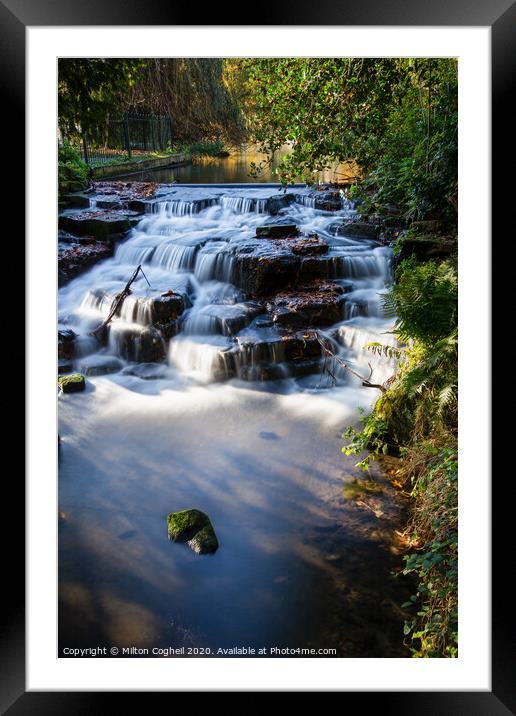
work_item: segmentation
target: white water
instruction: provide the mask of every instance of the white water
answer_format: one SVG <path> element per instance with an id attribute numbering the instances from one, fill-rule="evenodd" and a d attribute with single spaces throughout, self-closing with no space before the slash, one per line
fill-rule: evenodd
<path id="1" fill-rule="evenodd" d="M 61 643 L 88 646 L 91 639 L 121 646 L 197 645 L 227 646 L 243 642 L 323 646 L 344 644 L 342 653 L 363 656 L 361 643 L 379 630 L 356 612 L 379 604 L 391 588 L 384 537 L 371 512 L 345 514 L 341 494 L 343 481 L 352 478 L 354 459 L 341 455 L 343 429 L 357 420 L 357 407 L 369 407 L 379 394 L 340 370 L 336 386 L 324 374 L 293 378 L 279 329 L 265 323 L 243 287 L 231 285 L 235 275 L 234 249 L 248 240 L 269 217 L 261 212 L 272 190 L 254 187 L 248 190 L 174 190 L 174 198 L 149 211 L 113 255 L 59 290 L 60 323 L 79 334 L 75 367 L 88 373 L 86 393 L 60 396 L 60 508 L 66 520 L 60 539 Z M 368 241 L 332 236 L 328 228 L 338 218 L 299 201 L 287 208 L 283 217 L 307 233 L 316 232 L 331 244 L 331 277 L 353 282 L 341 323 L 323 330 L 344 359 L 367 376 L 371 362 L 374 381 L 385 380 L 395 365 L 362 349 L 370 341 L 390 342 L 389 326 L 381 317 L 380 295 L 390 277 L 389 250 Z M 130 338 L 134 353 L 153 320 L 152 298 L 168 290 L 182 294 L 190 305 L 181 320 L 178 334 L 164 344 L 164 362 L 159 365 L 131 363 L 124 354 Z M 165 516 L 169 511 L 195 506 L 211 515 L 221 547 L 213 557 L 201 558 L 166 540 Z M 140 275 L 110 330 L 108 346 L 101 346 L 89 334 L 107 315 L 114 297 L 141 262 L 152 289 Z M 369 655 L 391 655 L 387 644 L 369 647 Z M 121 368 L 106 375 L 94 375 L 106 365 L 113 367 L 116 358 Z M 398 644 L 396 615 L 388 615 L 394 630 L 393 644 Z M 260 383 L 264 364 L 274 380 Z M 320 536 L 339 524 L 338 538 Z M 353 213 L 349 205 L 341 213 L 342 219 Z"/>
<path id="2" fill-rule="evenodd" d="M 120 350 L 124 331 L 135 336 L 153 322 L 152 299 L 167 290 L 181 293 L 191 305 L 181 319 L 179 335 L 163 348 L 171 366 L 191 377 L 197 373 L 203 381 L 221 377 L 225 351 L 233 347 L 233 337 L 241 331 L 251 331 L 247 326 L 260 311 L 246 301 L 245 288 L 239 275 L 235 251 L 254 237 L 255 228 L 271 218 L 264 212 L 271 196 L 279 196 L 272 189 L 252 187 L 248 189 L 209 189 L 175 188 L 171 198 L 165 197 L 149 205 L 149 210 L 127 239 L 117 247 L 114 257 L 103 262 L 77 278 L 60 291 L 60 322 L 81 336 L 80 354 L 90 351 L 127 358 L 127 351 Z M 330 243 L 327 278 L 344 280 L 352 284 L 343 309 L 343 319 L 352 321 L 359 317 L 377 322 L 381 315 L 381 294 L 390 278 L 391 250 L 367 240 L 332 236 L 329 228 L 338 218 L 345 219 L 355 214 L 349 201 L 339 213 L 314 210 L 313 198 L 301 189 L 294 203 L 282 210 L 282 219 L 296 224 L 303 233 L 315 232 Z M 142 275 L 133 285 L 133 293 L 125 301 L 119 316 L 112 321 L 108 345 L 103 348 L 87 337 L 90 331 L 108 315 L 114 298 L 138 264 L 142 264 L 151 289 Z M 236 373 L 243 376 L 246 365 L 255 369 L 257 362 L 256 349 L 244 347 L 236 358 Z M 359 345 L 341 342 L 341 350 L 347 360 L 361 360 Z M 280 353 L 272 351 L 268 357 L 270 363 L 283 363 Z M 251 332 L 254 339 L 262 339 L 263 329 Z M 288 378 L 287 369 L 280 374 Z M 281 340 L 278 335 L 271 345 Z"/>

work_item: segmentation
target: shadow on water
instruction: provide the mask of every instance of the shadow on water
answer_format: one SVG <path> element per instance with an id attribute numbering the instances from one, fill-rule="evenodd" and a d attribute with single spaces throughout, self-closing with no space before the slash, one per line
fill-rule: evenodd
<path id="1" fill-rule="evenodd" d="M 340 444 L 331 431 L 291 414 L 287 397 L 248 392 L 247 397 L 235 398 L 237 392 L 226 385 L 218 391 L 203 389 L 183 396 L 183 404 L 174 406 L 177 396 L 165 393 L 163 409 L 149 416 L 149 425 L 141 429 L 142 405 L 134 406 L 138 420 L 132 421 L 128 410 L 122 424 L 112 424 L 109 410 L 95 419 L 87 408 L 75 412 L 73 430 L 61 429 L 60 506 L 65 518 L 60 527 L 60 647 L 81 647 L 102 644 L 143 647 L 188 646 L 226 648 L 239 645 L 337 648 L 337 656 L 404 656 L 400 635 L 404 618 L 398 606 L 407 597 L 405 588 L 389 572 L 401 562 L 391 536 L 394 524 L 401 519 L 403 508 L 386 489 L 386 481 L 378 471 L 373 477 L 381 487 L 381 518 L 345 499 L 342 482 L 356 474 L 348 459 L 335 460 Z M 197 557 L 187 547 L 167 541 L 166 513 L 191 505 L 209 513 L 222 546 L 214 556 Z M 317 456 L 306 449 L 307 433 L 320 443 Z M 109 404 L 124 400 L 123 390 L 109 396 Z M 64 422 L 69 424 L 68 400 L 60 411 Z M 110 382 L 105 380 L 97 392 L 103 394 Z M 243 415 L 244 405 L 252 417 Z"/>

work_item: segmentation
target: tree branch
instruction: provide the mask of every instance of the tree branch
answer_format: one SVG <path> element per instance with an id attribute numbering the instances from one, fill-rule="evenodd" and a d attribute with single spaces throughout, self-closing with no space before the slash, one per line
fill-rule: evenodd
<path id="1" fill-rule="evenodd" d="M 102 324 L 98 326 L 95 330 L 90 333 L 95 336 L 104 331 L 113 318 L 119 311 L 125 299 L 131 292 L 130 286 L 131 286 L 141 272 L 148 284 L 150 284 L 142 269 L 141 265 L 139 265 L 130 278 L 121 292 L 115 296 L 109 314 Z"/>
<path id="2" fill-rule="evenodd" d="M 364 387 L 367 387 L 379 389 L 384 394 L 388 389 L 382 384 L 376 384 L 371 382 L 363 376 L 358 373 L 330 350 L 321 338 L 316 330 L 315 334 L 323 352 L 334 360 L 340 366 L 361 380 Z M 370 376 L 372 375 L 372 370 Z"/>

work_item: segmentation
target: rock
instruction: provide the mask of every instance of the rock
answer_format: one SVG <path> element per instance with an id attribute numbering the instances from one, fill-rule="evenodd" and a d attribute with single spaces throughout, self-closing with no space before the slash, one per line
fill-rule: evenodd
<path id="1" fill-rule="evenodd" d="M 140 214 L 146 213 L 147 209 L 152 202 L 140 199 L 133 199 L 135 200 L 130 200 L 127 204 L 128 209 L 136 212 Z"/>
<path id="2" fill-rule="evenodd" d="M 130 365 L 124 368 L 121 372 L 124 375 L 129 375 L 137 377 L 144 380 L 154 380 L 162 378 L 166 373 L 168 368 L 167 365 L 155 363 L 140 363 L 142 364 Z"/>
<path id="3" fill-rule="evenodd" d="M 186 542 L 191 549 L 198 554 L 213 553 L 218 549 L 218 541 L 209 517 L 204 513 L 196 509 L 186 509 L 177 512 L 171 513 L 167 516 L 168 535 L 171 540 L 177 542 Z"/>
<path id="4" fill-rule="evenodd" d="M 63 376 L 58 378 L 58 385 L 62 393 L 74 393 L 84 391 L 85 387 L 85 379 L 84 375 L 77 373 L 69 375 Z"/>
<path id="5" fill-rule="evenodd" d="M 232 273 L 231 282 L 243 289 L 251 296 L 258 297 L 277 289 L 296 280 L 299 273 L 300 259 L 288 251 L 280 248 L 276 251 L 272 250 L 254 251 L 247 253 L 244 246 L 237 248 L 234 261 L 234 267 Z"/>
<path id="6" fill-rule="evenodd" d="M 187 543 L 190 548 L 197 554 L 213 554 L 218 548 L 218 540 L 211 524 L 206 526 L 194 535 Z"/>
<path id="7" fill-rule="evenodd" d="M 109 330 L 109 341 L 110 345 L 117 355 L 126 360 L 147 363 L 160 362 L 165 358 L 166 352 L 166 347 L 163 337 L 158 329 L 152 326 L 147 327 L 143 327 L 133 324 L 120 324 L 113 322 L 108 326 Z"/>
<path id="8" fill-rule="evenodd" d="M 269 224 L 258 227 L 256 227 L 256 237 L 261 238 L 267 238 L 274 239 L 295 236 L 297 236 L 299 232 L 297 226 L 294 224 L 285 224 L 280 223 L 276 224 Z"/>
<path id="9" fill-rule="evenodd" d="M 315 199 L 314 208 L 318 210 L 331 211 L 339 211 L 342 207 L 342 199 L 339 191 L 317 191 L 315 194 Z"/>
<path id="10" fill-rule="evenodd" d="M 73 368 L 73 362 L 70 360 L 62 358 L 58 360 L 58 374 L 68 373 L 72 372 Z"/>
<path id="11" fill-rule="evenodd" d="M 58 359 L 71 359 L 74 354 L 74 343 L 77 335 L 72 329 L 60 329 L 58 332 Z"/>
<path id="12" fill-rule="evenodd" d="M 297 365 L 303 361 L 307 362 L 303 373 L 318 371 L 317 363 L 321 356 L 321 348 L 315 331 L 306 330 L 296 332 L 279 328 L 275 328 L 263 331 L 256 330 L 256 322 L 252 327 L 242 332 L 235 340 L 236 345 L 229 351 L 225 353 L 226 378 L 236 375 L 239 379 L 249 381 L 263 381 L 283 379 L 296 374 Z"/>
<path id="13" fill-rule="evenodd" d="M 268 300 L 266 304 L 267 311 L 271 314 L 273 321 L 282 325 L 296 326 L 331 325 L 343 319 L 343 307 L 345 300 L 344 289 L 339 284 L 328 281 L 319 281 L 308 284 L 300 285 L 294 289 L 280 292 Z"/>
<path id="14" fill-rule="evenodd" d="M 225 336 L 233 336 L 244 328 L 257 316 L 263 312 L 262 305 L 256 302 L 243 302 L 231 304 L 209 304 L 204 306 L 186 319 L 185 324 L 185 329 L 191 334 L 205 334 L 218 333 Z"/>
<path id="15" fill-rule="evenodd" d="M 125 202 L 132 200 L 149 198 L 155 195 L 161 189 L 156 182 L 146 182 L 111 180 L 102 180 L 92 182 L 92 189 L 95 196 L 104 195 L 110 198 L 116 198 Z"/>
<path id="16" fill-rule="evenodd" d="M 59 229 L 57 234 L 58 244 L 90 244 L 95 242 L 95 238 L 91 236 L 77 236 L 63 230 Z"/>
<path id="17" fill-rule="evenodd" d="M 63 198 L 67 205 L 67 206 L 77 208 L 88 208 L 90 205 L 90 195 L 83 193 L 76 192 L 72 193 L 66 194 Z"/>
<path id="18" fill-rule="evenodd" d="M 330 247 L 317 236 L 301 236 L 275 239 L 261 238 L 251 238 L 245 241 L 227 243 L 222 251 L 219 244 L 207 243 L 197 255 L 196 275 L 201 281 L 215 280 L 233 284 L 244 291 L 250 297 L 257 299 L 300 281 L 304 282 L 317 278 L 327 278 L 339 276 L 342 253 L 330 251 Z"/>
<path id="19" fill-rule="evenodd" d="M 323 362 L 321 359 L 313 359 L 311 360 L 303 360 L 292 363 L 290 367 L 292 377 L 299 378 L 309 375 L 318 374 L 322 372 Z"/>
<path id="20" fill-rule="evenodd" d="M 152 315 L 153 323 L 168 323 L 176 319 L 182 314 L 186 307 L 185 297 L 182 295 L 173 291 L 168 291 L 159 297 L 152 299 Z"/>
<path id="21" fill-rule="evenodd" d="M 398 253 L 398 260 L 402 260 L 413 255 L 420 261 L 425 261 L 436 258 L 440 259 L 445 258 L 457 251 L 457 241 L 451 238 L 433 234 L 416 235 L 408 234 L 399 238 L 396 245 Z"/>
<path id="22" fill-rule="evenodd" d="M 70 280 L 99 261 L 112 255 L 113 251 L 113 247 L 109 244 L 102 242 L 96 241 L 93 243 L 89 243 L 85 245 L 73 245 L 68 248 L 58 251 L 58 285 L 61 286 L 65 284 Z"/>
<path id="23" fill-rule="evenodd" d="M 313 234 L 306 237 L 284 239 L 287 246 L 293 254 L 302 256 L 309 255 L 319 255 L 327 253 L 329 249 L 329 245 L 315 234 Z"/>
<path id="24" fill-rule="evenodd" d="M 61 214 L 58 219 L 58 225 L 60 229 L 82 236 L 87 235 L 91 235 L 99 240 L 106 241 L 110 241 L 110 236 L 126 233 L 139 219 L 136 212 L 132 211 L 121 212 L 98 210 L 91 209 L 83 211 L 66 211 Z"/>
<path id="25" fill-rule="evenodd" d="M 113 211 L 116 210 L 121 210 L 127 208 L 124 202 L 120 201 L 117 197 L 107 197 L 105 198 L 100 198 L 96 199 L 96 208 L 101 209 L 105 209 Z"/>
<path id="26" fill-rule="evenodd" d="M 286 194 L 278 194 L 277 196 L 273 196 L 268 199 L 266 205 L 266 211 L 272 216 L 276 216 L 280 211 L 288 206 L 295 201 L 295 194 L 284 193 Z"/>
<path id="27" fill-rule="evenodd" d="M 123 366 L 120 360 L 113 356 L 107 355 L 101 355 L 96 354 L 86 357 L 82 360 L 79 366 L 80 370 L 86 375 L 91 376 L 99 376 L 114 373 L 120 371 Z"/>
<path id="28" fill-rule="evenodd" d="M 360 221 L 351 221 L 336 225 L 333 225 L 329 228 L 334 231 L 335 235 L 356 238 L 362 238 L 376 240 L 380 234 L 381 230 L 381 226 Z"/>

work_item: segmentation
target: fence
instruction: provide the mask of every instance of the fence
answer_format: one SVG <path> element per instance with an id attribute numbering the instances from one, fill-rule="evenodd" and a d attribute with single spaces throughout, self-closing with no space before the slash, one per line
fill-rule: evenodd
<path id="1" fill-rule="evenodd" d="M 105 125 L 98 131 L 95 139 L 83 134 L 80 143 L 80 149 L 82 157 L 87 164 L 92 165 L 126 161 L 138 156 L 165 150 L 171 146 L 173 140 L 172 135 L 172 124 L 169 116 L 131 114 L 119 119 L 108 120 Z"/>

